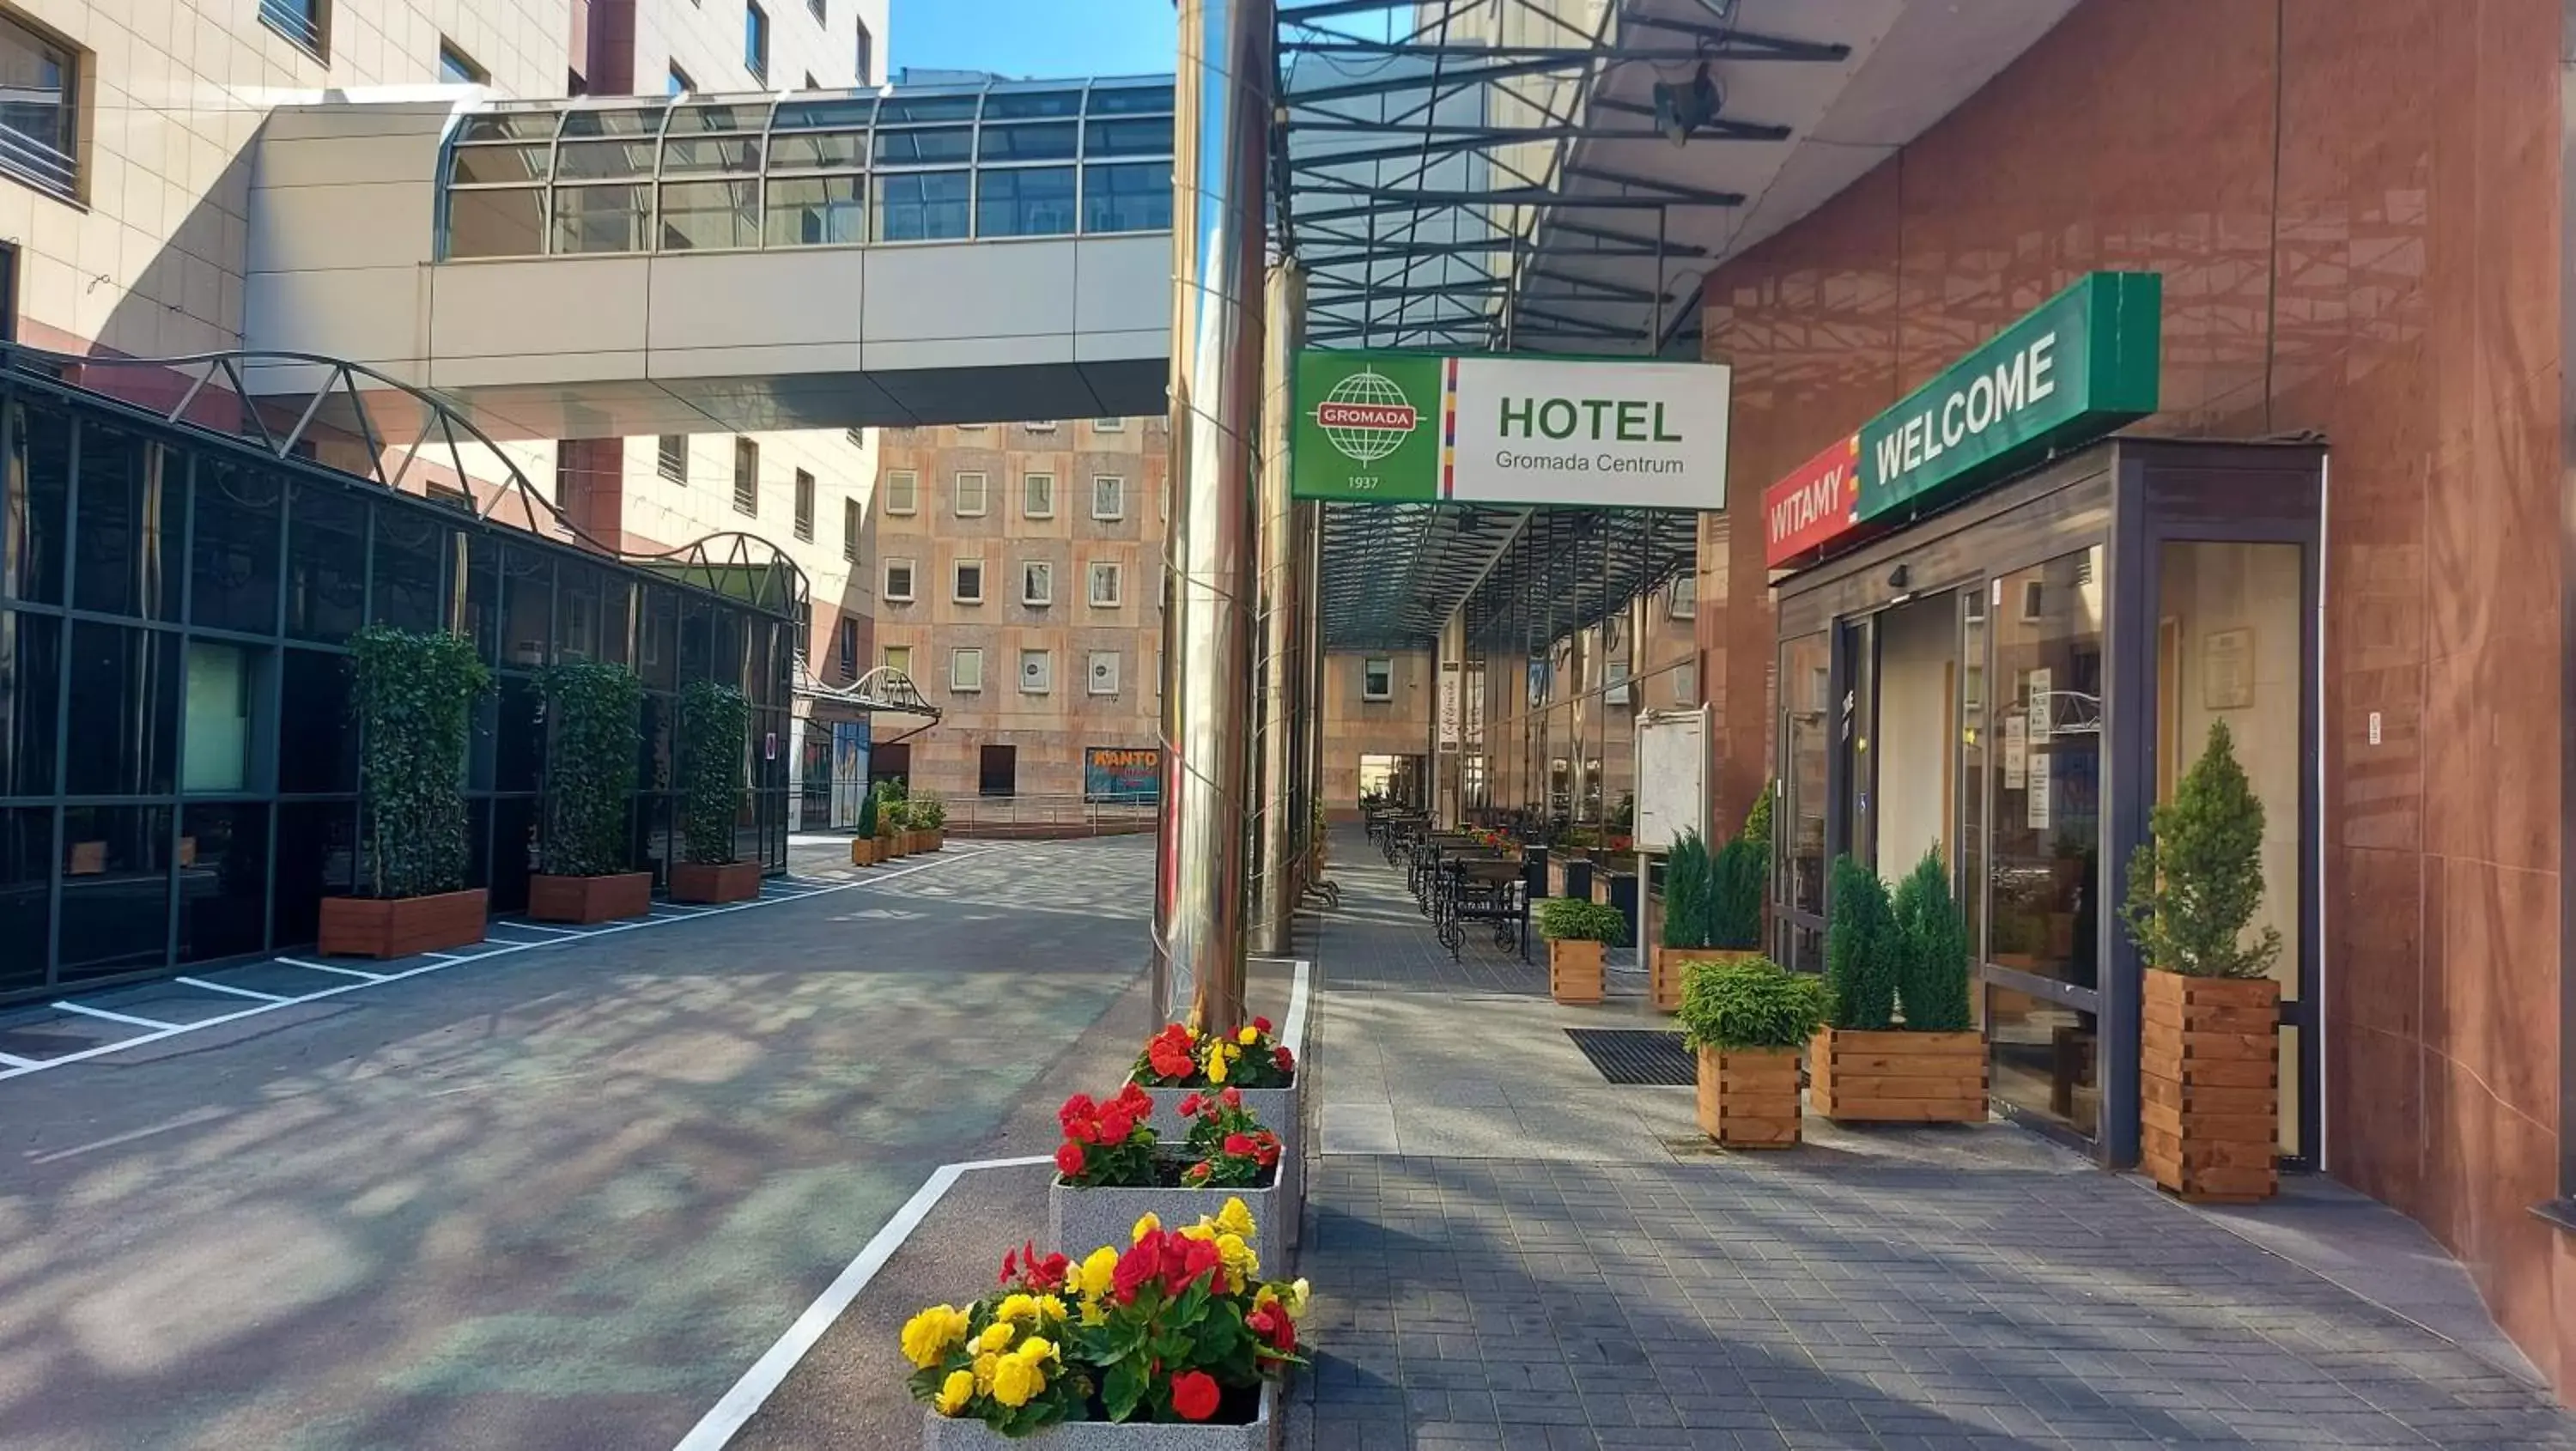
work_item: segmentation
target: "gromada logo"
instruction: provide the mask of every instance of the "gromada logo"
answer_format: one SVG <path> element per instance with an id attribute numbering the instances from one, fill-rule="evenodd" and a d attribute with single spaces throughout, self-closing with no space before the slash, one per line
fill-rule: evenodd
<path id="1" fill-rule="evenodd" d="M 1376 371 L 1364 368 L 1336 383 L 1314 412 L 1315 422 L 1335 449 L 1357 464 L 1373 464 L 1393 455 L 1419 425 L 1419 413 L 1395 383 Z"/>

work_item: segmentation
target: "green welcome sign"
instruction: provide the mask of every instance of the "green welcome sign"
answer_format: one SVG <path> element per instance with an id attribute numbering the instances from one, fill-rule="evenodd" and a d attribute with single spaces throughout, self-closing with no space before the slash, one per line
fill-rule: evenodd
<path id="1" fill-rule="evenodd" d="M 1711 510 L 1724 507 L 1730 372 L 1718 365 L 1506 355 L 1466 355 L 1310 350 L 1297 363 L 1291 490 L 1300 498 L 1383 503 L 1502 503 Z"/>
<path id="2" fill-rule="evenodd" d="M 2061 449 L 2096 438 L 2158 410 L 2161 280 L 2157 274 L 2100 272 L 2088 275 L 1864 425 L 1859 435 L 1860 477 L 1855 522 L 1912 517 Z"/>

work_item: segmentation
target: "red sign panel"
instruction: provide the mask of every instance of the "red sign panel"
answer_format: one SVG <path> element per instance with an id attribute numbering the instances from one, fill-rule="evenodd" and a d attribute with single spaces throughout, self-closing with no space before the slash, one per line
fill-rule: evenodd
<path id="1" fill-rule="evenodd" d="M 1857 434 L 1838 441 L 1764 492 L 1765 563 L 1777 569 L 1856 529 L 1858 520 L 1860 458 Z"/>

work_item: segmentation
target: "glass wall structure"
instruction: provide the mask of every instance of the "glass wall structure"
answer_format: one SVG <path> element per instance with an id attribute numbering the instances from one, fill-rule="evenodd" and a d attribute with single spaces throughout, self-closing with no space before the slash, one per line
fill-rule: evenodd
<path id="1" fill-rule="evenodd" d="M 640 567 L 131 409 L 103 397 L 14 371 L 0 374 L 0 1001 L 312 943 L 323 896 L 351 890 L 359 875 L 358 737 L 350 716 L 349 635 L 370 623 L 468 633 L 496 672 L 497 690 L 479 705 L 467 771 L 473 885 L 489 887 L 496 912 L 524 906 L 542 754 L 534 672 L 551 663 L 595 658 L 632 665 L 647 685 L 633 861 L 659 873 L 672 856 L 675 694 L 692 679 L 736 683 L 754 702 L 741 855 L 783 870 L 787 815 L 784 741 L 797 601 L 773 611 L 751 581 L 705 565 Z"/>
<path id="2" fill-rule="evenodd" d="M 1151 232 L 1171 227 L 1173 81 L 1163 77 L 1078 83 L 1023 82 L 747 97 L 626 97 L 508 104 L 460 118 L 444 169 L 442 255 L 450 259 L 787 248 Z"/>

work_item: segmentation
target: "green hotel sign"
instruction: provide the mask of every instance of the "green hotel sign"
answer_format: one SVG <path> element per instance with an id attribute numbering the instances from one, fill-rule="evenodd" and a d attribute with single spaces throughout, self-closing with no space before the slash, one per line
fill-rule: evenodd
<path id="1" fill-rule="evenodd" d="M 1860 475 L 1854 522 L 1900 523 L 2068 447 L 2095 439 L 2158 409 L 2161 279 L 2157 274 L 2100 272 L 2086 276 L 1863 426 L 1859 435 Z"/>

